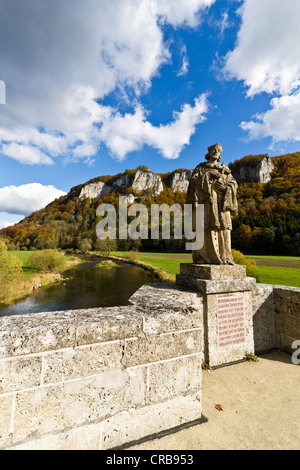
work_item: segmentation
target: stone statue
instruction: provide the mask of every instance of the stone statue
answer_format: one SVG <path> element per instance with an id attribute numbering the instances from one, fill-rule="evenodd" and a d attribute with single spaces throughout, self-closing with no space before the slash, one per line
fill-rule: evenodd
<path id="1" fill-rule="evenodd" d="M 222 149 L 221 145 L 218 143 L 208 148 L 208 153 L 205 157 L 207 161 L 206 163 L 200 163 L 195 169 L 192 175 L 187 193 L 186 204 L 193 204 L 195 211 L 195 204 L 204 204 L 204 245 L 202 249 L 193 252 L 193 263 L 197 264 L 230 265 L 234 265 L 234 261 L 231 253 L 231 244 L 232 216 L 236 216 L 238 212 L 237 191 L 238 186 L 236 181 L 233 177 L 229 168 L 224 164 L 219 163 L 221 159 Z M 193 215 L 193 225 L 195 218 Z"/>

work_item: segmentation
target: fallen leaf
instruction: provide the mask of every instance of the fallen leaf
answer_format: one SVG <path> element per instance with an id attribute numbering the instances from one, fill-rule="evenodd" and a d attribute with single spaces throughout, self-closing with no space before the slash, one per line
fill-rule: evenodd
<path id="1" fill-rule="evenodd" d="M 219 404 L 216 404 L 215 407 L 218 411 L 224 411 L 224 409 L 223 405 Z"/>

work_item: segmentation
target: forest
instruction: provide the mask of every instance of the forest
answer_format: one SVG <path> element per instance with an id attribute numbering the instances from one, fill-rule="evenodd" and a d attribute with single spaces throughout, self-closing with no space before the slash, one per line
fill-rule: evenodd
<path id="1" fill-rule="evenodd" d="M 274 168 L 269 182 L 264 184 L 249 180 L 240 183 L 238 191 L 239 212 L 237 217 L 233 219 L 232 244 L 234 248 L 247 254 L 300 255 L 300 152 L 272 157 Z M 59 249 L 86 252 L 92 250 L 101 250 L 102 241 L 97 238 L 96 227 L 99 220 L 96 216 L 96 210 L 100 203 L 109 203 L 118 208 L 119 196 L 132 194 L 137 197 L 137 202 L 143 202 L 148 208 L 152 204 L 179 204 L 183 207 L 185 200 L 185 192 L 174 193 L 168 185 L 171 173 L 161 175 L 165 191 L 155 197 L 150 189 L 145 192 L 134 191 L 130 186 L 125 189 L 117 187 L 111 192 L 96 200 L 78 198 L 84 184 L 72 188 L 68 194 L 54 201 L 45 208 L 30 215 L 17 224 L 0 231 L 0 235 L 9 250 L 22 250 Z M 171 240 L 116 240 L 113 249 L 123 251 L 131 250 L 148 251 L 181 252 L 185 250 L 185 240 L 174 240 L 171 236 Z M 228 166 L 233 170 L 240 165 L 254 165 L 262 158 L 258 155 L 245 157 Z M 121 175 L 107 176 L 92 179 L 89 183 L 98 181 L 110 182 Z M 129 181 L 133 181 L 136 170 L 126 170 L 129 176 Z M 144 166 L 137 169 L 146 169 Z M 177 172 L 185 171 L 181 169 Z"/>

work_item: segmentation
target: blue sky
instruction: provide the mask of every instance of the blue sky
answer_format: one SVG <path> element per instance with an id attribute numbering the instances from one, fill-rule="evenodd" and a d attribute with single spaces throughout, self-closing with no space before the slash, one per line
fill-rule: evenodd
<path id="1" fill-rule="evenodd" d="M 16 222 L 33 211 L 41 208 L 74 186 L 102 174 L 115 174 L 142 164 L 157 172 L 167 172 L 179 168 L 194 168 L 204 157 L 208 146 L 220 141 L 223 147 L 223 161 L 228 163 L 246 155 L 266 153 L 270 156 L 299 150 L 300 130 L 300 36 L 298 24 L 300 16 L 300 2 L 292 0 L 111 0 L 11 0 L 0 0 L 0 80 L 6 85 L 6 104 L 0 104 L 0 227 Z"/>

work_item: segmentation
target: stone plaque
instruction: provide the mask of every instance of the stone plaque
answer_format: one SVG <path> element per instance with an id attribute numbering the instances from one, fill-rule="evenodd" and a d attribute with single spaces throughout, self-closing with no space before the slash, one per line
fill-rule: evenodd
<path id="1" fill-rule="evenodd" d="M 245 342 L 246 338 L 245 331 L 245 323 L 244 300 L 243 296 L 239 295 L 237 296 L 232 296 L 222 297 L 217 299 L 217 311 L 218 333 L 218 346 L 220 347 L 233 346 Z"/>

